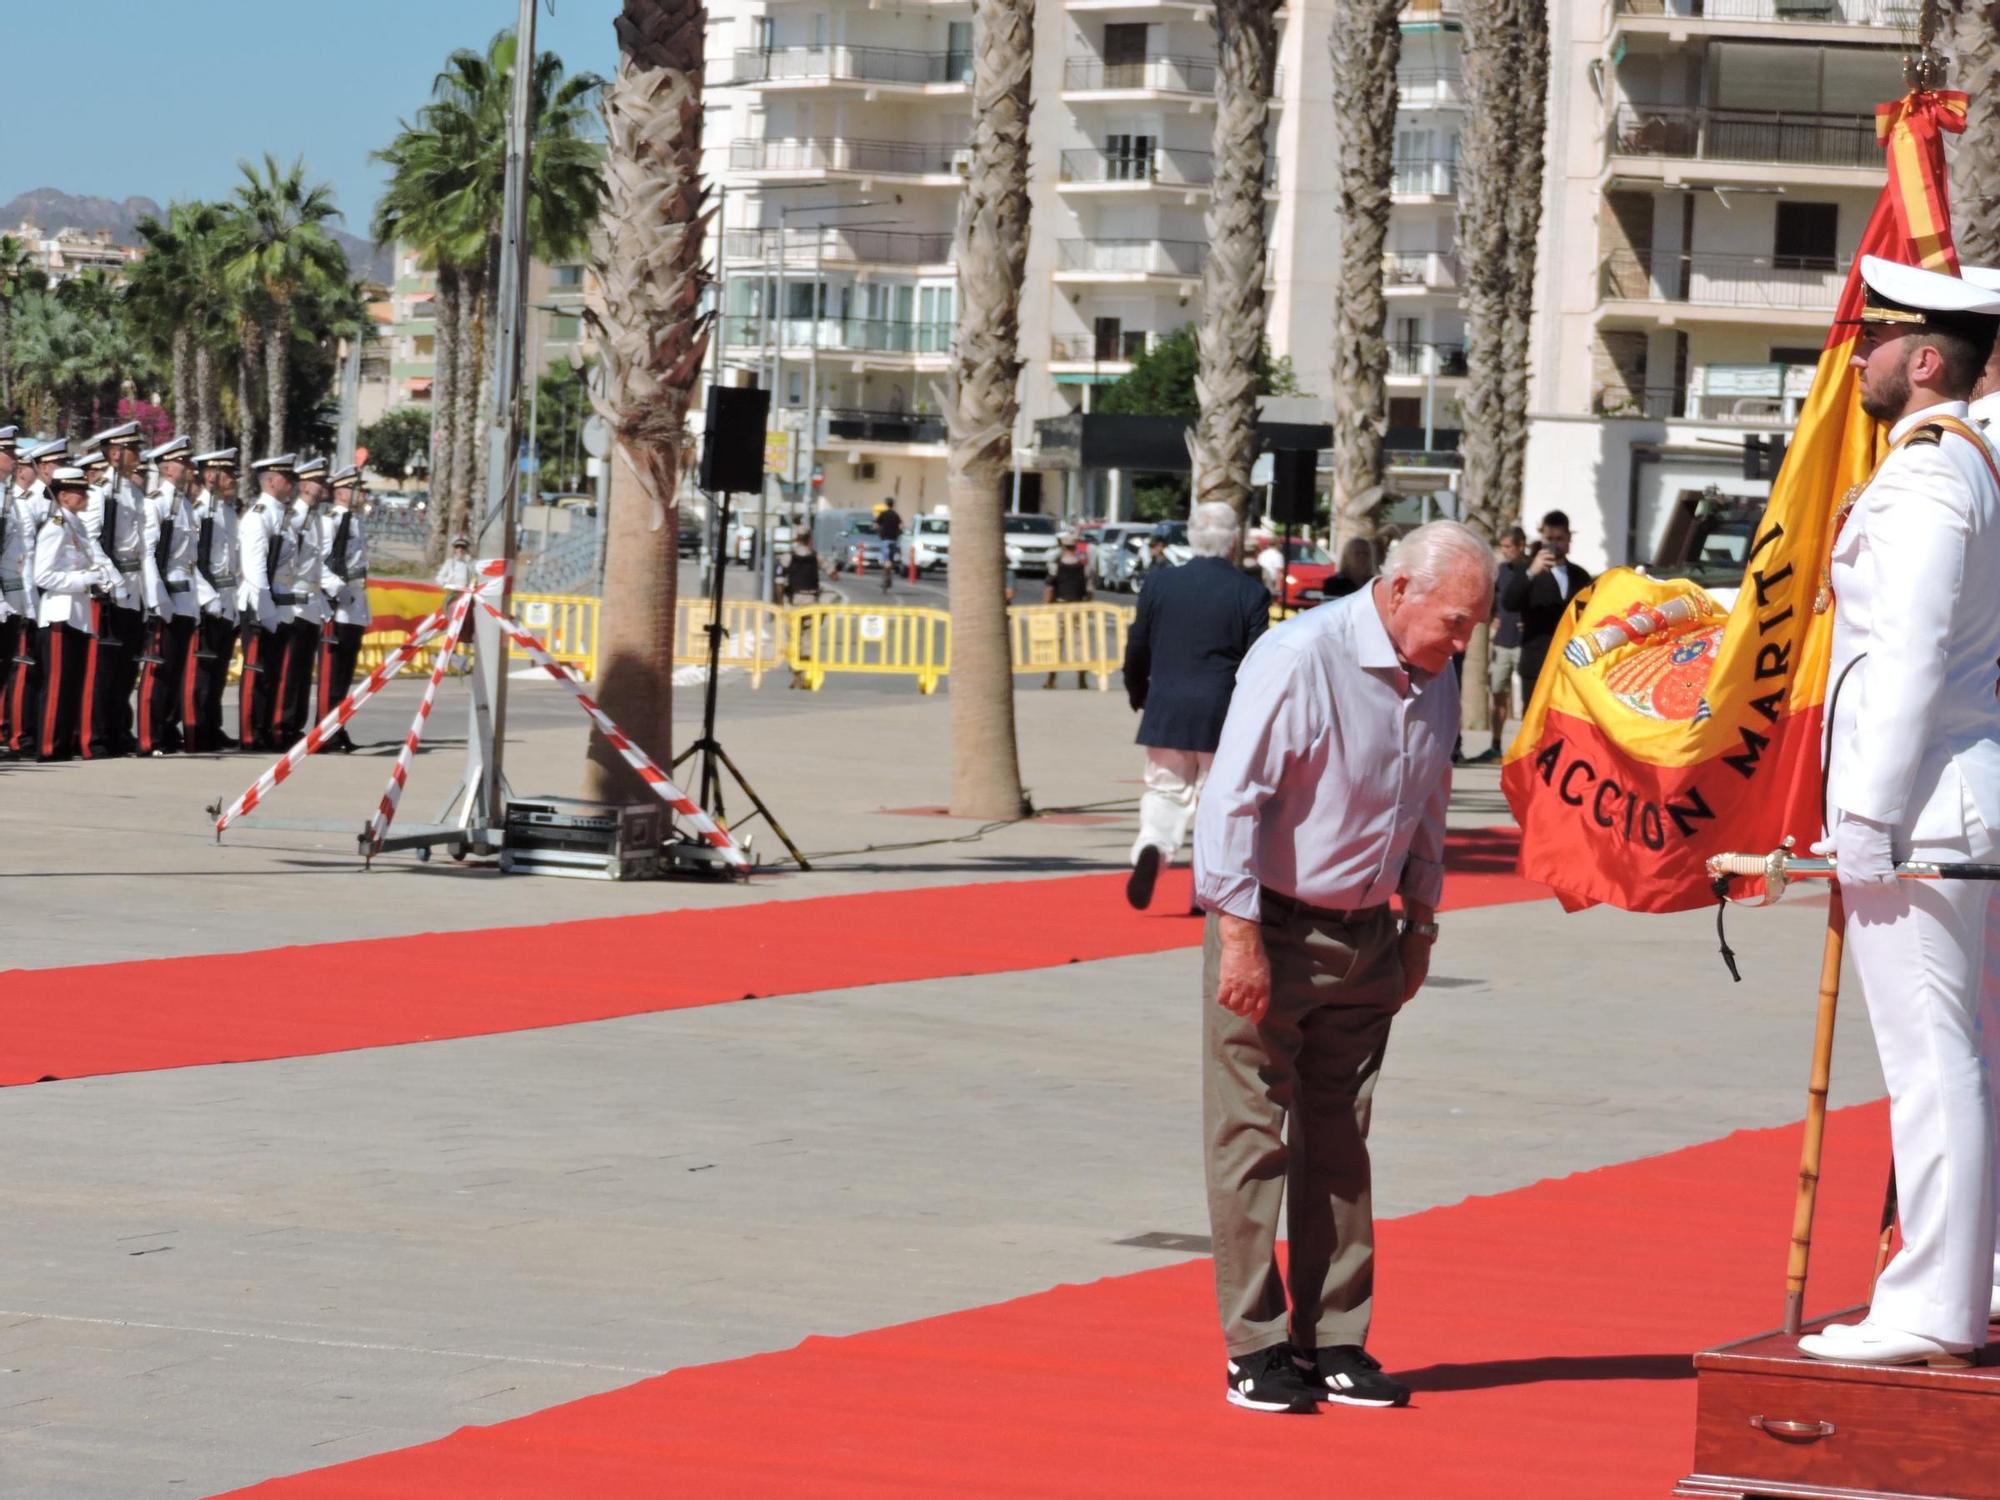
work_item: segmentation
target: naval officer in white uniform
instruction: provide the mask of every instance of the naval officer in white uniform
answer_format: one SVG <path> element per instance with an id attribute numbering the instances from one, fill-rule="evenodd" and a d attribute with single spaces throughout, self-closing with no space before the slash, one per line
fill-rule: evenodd
<path id="1" fill-rule="evenodd" d="M 1846 939 L 1868 1006 L 1889 1095 L 1904 1244 L 1878 1281 L 1866 1319 L 1801 1339 L 1801 1351 L 1814 1357 L 1877 1363 L 1962 1364 L 1987 1341 L 1995 1255 L 1994 1117 L 1983 1069 L 1979 1020 L 1987 938 L 1996 892 L 1990 883 L 1898 881 L 1895 860 L 1990 861 L 2000 854 L 2000 700 L 1995 697 L 2000 625 L 2000 456 L 1968 418 L 1968 402 L 2000 330 L 2000 295 L 1953 277 L 1864 256 L 1868 297 L 1854 356 L 1864 410 L 1887 426 L 1892 450 L 1837 526 L 1821 599 L 1833 608 L 1826 841 L 1837 861 L 1847 911 Z"/>

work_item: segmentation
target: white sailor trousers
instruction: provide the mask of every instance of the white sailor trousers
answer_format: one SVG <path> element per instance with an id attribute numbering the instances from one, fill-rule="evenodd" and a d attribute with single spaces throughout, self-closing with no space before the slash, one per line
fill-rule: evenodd
<path id="1" fill-rule="evenodd" d="M 1980 1031 L 1988 1091 L 1995 1126 L 1995 1198 L 1996 1216 L 2000 1216 L 2000 887 L 1995 887 L 1995 893 L 1988 905 L 1980 1021 Z M 2000 1298 L 2000 1228 L 1996 1228 L 1996 1247 L 1991 1280 L 1995 1296 Z"/>
<path id="2" fill-rule="evenodd" d="M 1898 881 L 1892 884 L 1846 887 L 1846 941 L 1864 992 L 1889 1094 L 1903 1245 L 1876 1284 L 1869 1318 L 1881 1324 L 1955 1345 L 1985 1345 L 1995 1268 L 1996 1182 L 1993 1103 L 1989 1095 L 1981 1028 L 1988 934 L 1996 925 L 1994 887 L 1984 882 Z M 1916 860 L 1991 860 L 1996 840 L 1968 806 L 1964 839 L 1913 845 L 1907 857 Z"/>
<path id="3" fill-rule="evenodd" d="M 1171 863 L 1187 838 L 1213 758 L 1212 752 L 1145 746 L 1144 788 L 1140 803 L 1140 829 L 1130 856 L 1135 864 L 1142 849 L 1150 845 L 1161 849 L 1163 861 Z"/>

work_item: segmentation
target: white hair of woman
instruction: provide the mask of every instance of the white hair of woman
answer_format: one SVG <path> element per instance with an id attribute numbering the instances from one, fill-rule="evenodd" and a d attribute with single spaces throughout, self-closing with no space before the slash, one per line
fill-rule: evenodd
<path id="1" fill-rule="evenodd" d="M 1411 594 L 1425 595 L 1447 579 L 1467 575 L 1481 579 L 1486 590 L 1491 591 L 1498 566 L 1491 547 L 1467 526 L 1453 520 L 1439 520 L 1419 526 L 1405 535 L 1390 553 L 1382 568 L 1381 577 L 1386 581 L 1406 576 Z"/>
<path id="2" fill-rule="evenodd" d="M 1240 534 L 1240 522 L 1234 509 L 1224 501 L 1198 503 L 1191 511 L 1188 527 L 1188 544 L 1193 555 L 1208 557 L 1229 557 L 1237 546 Z"/>

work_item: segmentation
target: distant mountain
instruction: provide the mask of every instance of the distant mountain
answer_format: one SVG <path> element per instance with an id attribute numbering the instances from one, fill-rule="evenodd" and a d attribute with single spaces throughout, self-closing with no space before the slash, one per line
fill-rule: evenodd
<path id="1" fill-rule="evenodd" d="M 24 192 L 0 207 L 0 233 L 10 232 L 26 220 L 51 233 L 66 226 L 89 230 L 109 229 L 118 244 L 138 244 L 136 227 L 141 218 L 162 216 L 162 207 L 148 197 L 130 197 L 121 201 L 100 197 L 70 195 L 50 187 Z M 335 229 L 331 235 L 342 247 L 356 276 L 385 284 L 391 280 L 393 258 L 389 249 L 376 247 L 366 239 Z"/>

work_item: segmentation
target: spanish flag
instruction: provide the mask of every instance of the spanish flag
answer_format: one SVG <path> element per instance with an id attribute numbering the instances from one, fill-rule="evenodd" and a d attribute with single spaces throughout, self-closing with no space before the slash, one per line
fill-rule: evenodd
<path id="1" fill-rule="evenodd" d="M 435 583 L 414 579 L 392 578 L 370 578 L 368 585 L 368 598 L 371 615 L 370 631 L 374 633 L 393 633 L 407 635 L 434 612 L 443 607 L 448 598 L 447 591 Z"/>
<path id="2" fill-rule="evenodd" d="M 1752 542 L 1740 593 L 1726 612 L 1696 585 L 1612 569 L 1578 594 L 1558 631 L 1518 736 L 1504 758 L 1502 785 L 1523 830 L 1520 872 L 1549 886 L 1572 908 L 1603 901 L 1633 911 L 1682 911 L 1714 900 L 1704 862 L 1717 851 L 1771 851 L 1790 837 L 1802 848 L 1818 836 L 1821 817 L 1821 737 L 1832 629 L 1832 613 L 1814 609 L 1832 545 L 1833 513 L 1850 490 L 1867 482 L 1887 448 L 1884 428 L 1861 411 L 1856 373 L 1850 364 L 1865 292 L 1858 268 L 1863 253 L 1955 273 L 1941 135 L 1964 130 L 1966 94 L 1927 90 L 1877 109 L 1878 137 L 1887 152 L 1888 181 L 1863 234 L 1796 431 Z"/>

